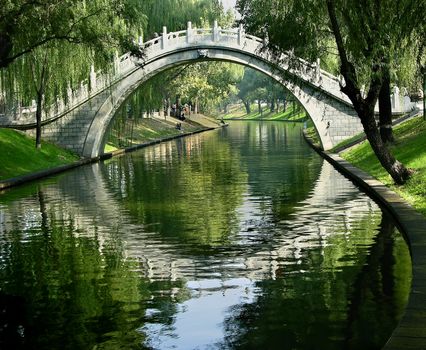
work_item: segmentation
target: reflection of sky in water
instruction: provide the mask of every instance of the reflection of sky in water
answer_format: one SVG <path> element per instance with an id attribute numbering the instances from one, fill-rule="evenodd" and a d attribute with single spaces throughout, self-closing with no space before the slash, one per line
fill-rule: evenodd
<path id="1" fill-rule="evenodd" d="M 192 298 L 178 305 L 178 310 L 171 326 L 157 323 L 147 323 L 139 330 L 147 335 L 146 345 L 158 349 L 210 349 L 215 348 L 214 344 L 222 341 L 224 332 L 222 323 L 225 318 L 228 311 L 232 306 L 253 302 L 255 290 L 253 284 L 249 279 L 243 278 L 238 278 L 225 281 L 213 280 L 189 281 L 186 286 L 190 291 Z M 156 310 L 150 309 L 146 312 L 147 318 L 156 314 Z"/>

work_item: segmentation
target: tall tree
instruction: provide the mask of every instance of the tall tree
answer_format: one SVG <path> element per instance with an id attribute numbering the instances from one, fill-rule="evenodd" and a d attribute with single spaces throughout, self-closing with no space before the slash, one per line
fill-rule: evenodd
<path id="1" fill-rule="evenodd" d="M 294 0 L 265 2 L 260 0 L 239 0 L 238 4 L 243 20 L 248 30 L 260 34 L 266 32 L 269 39 L 269 48 L 278 58 L 283 50 L 293 50 L 295 54 L 313 61 L 327 52 L 330 38 L 334 40 L 339 60 L 339 70 L 344 79 L 341 89 L 349 97 L 360 119 L 367 137 L 377 157 L 382 165 L 398 184 L 404 183 L 409 177 L 411 172 L 393 156 L 381 137 L 375 119 L 374 108 L 380 93 L 384 77 L 386 62 L 394 63 L 393 59 L 396 53 L 401 52 L 410 40 L 418 25 L 422 25 L 422 18 L 417 14 L 426 12 L 426 1 L 392 0 L 372 0 L 360 2 L 356 0 L 310 0 L 298 1 Z M 368 81 L 366 93 L 361 93 L 362 81 Z"/>

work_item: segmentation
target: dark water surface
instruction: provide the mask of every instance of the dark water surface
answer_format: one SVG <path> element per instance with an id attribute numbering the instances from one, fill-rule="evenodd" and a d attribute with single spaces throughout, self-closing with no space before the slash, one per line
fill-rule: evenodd
<path id="1" fill-rule="evenodd" d="M 407 245 L 390 218 L 376 204 L 312 151 L 301 138 L 299 125 L 279 123 L 236 122 L 228 128 L 164 143 L 103 163 L 83 167 L 54 178 L 24 186 L 0 195 L 0 349 L 25 349 L 378 349 L 383 346 L 399 319 L 408 295 L 411 265 Z"/>

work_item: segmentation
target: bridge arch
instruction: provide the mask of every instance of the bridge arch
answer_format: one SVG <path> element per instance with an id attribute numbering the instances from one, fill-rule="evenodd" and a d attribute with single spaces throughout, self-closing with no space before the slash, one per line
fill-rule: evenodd
<path id="1" fill-rule="evenodd" d="M 298 59 L 298 69 L 290 68 L 288 63 L 276 64 L 269 56 L 267 52 L 262 51 L 263 40 L 244 33 L 242 28 L 229 30 L 222 29 L 215 24 L 211 29 L 193 29 L 189 21 L 187 29 L 179 32 L 167 33 L 165 26 L 161 36 L 141 45 L 145 53 L 144 60 L 137 60 L 126 54 L 116 61 L 116 76 L 113 83 L 91 96 L 66 116 L 45 127 L 43 131 L 45 138 L 72 149 L 83 156 L 95 157 L 102 153 L 107 129 L 116 111 L 126 98 L 142 83 L 160 72 L 178 65 L 208 60 L 225 61 L 241 64 L 255 69 L 271 77 L 282 84 L 298 99 L 310 116 L 320 137 L 323 148 L 327 151 L 344 139 L 349 138 L 362 131 L 362 126 L 349 100 L 340 90 L 339 79 L 320 69 L 318 65 Z M 279 62 L 290 62 L 285 54 Z M 282 79 L 283 73 L 290 77 L 289 81 Z"/>

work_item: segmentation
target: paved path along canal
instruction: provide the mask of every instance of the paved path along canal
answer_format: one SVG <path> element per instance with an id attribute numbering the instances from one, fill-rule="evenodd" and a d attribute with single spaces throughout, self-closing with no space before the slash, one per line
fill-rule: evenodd
<path id="1" fill-rule="evenodd" d="M 49 179 L 10 190 L 0 197 L 0 302 L 5 305 L 11 331 L 1 332 L 2 341 L 15 347 L 84 349 L 93 347 L 106 348 L 202 349 L 206 348 L 333 349 L 381 349 L 402 316 L 410 288 L 411 263 L 408 247 L 388 214 L 306 145 L 300 134 L 300 125 L 275 122 L 261 123 L 235 122 L 228 128 L 166 142 L 105 162 L 86 166 Z"/>

